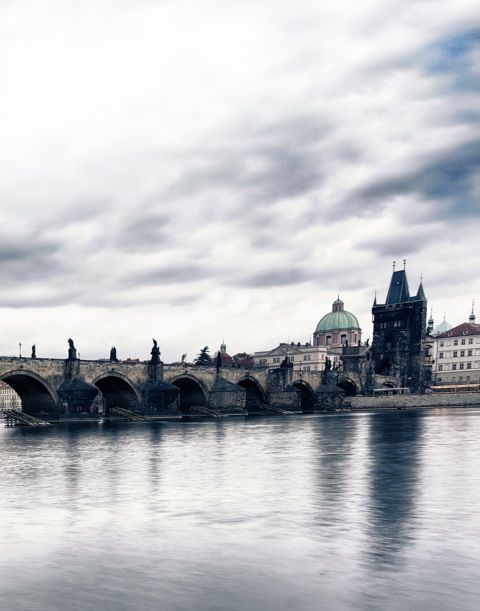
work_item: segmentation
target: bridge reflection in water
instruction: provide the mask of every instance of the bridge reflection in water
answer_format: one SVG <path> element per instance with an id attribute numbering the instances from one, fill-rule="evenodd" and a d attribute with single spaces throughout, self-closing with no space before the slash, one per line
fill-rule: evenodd
<path id="1" fill-rule="evenodd" d="M 340 385 L 325 385 L 321 372 L 297 372 L 291 366 L 270 370 L 260 368 L 244 369 L 164 365 L 160 362 L 91 361 L 76 359 L 45 359 L 13 357 L 0 357 L 0 379 L 9 384 L 21 397 L 23 413 L 49 421 L 69 419 L 95 419 L 120 416 L 113 414 L 115 408 L 153 418 L 184 418 L 193 415 L 241 415 L 283 413 L 310 413 L 338 407 L 346 384 L 351 384 L 355 390 L 355 380 L 336 380 Z"/>

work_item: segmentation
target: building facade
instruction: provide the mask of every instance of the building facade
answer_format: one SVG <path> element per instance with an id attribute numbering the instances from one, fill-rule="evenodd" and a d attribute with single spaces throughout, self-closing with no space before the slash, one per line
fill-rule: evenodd
<path id="1" fill-rule="evenodd" d="M 433 335 L 434 377 L 433 381 L 434 385 L 453 385 L 480 384 L 480 325 L 475 323 L 475 317 L 473 310 L 468 321 L 441 333 Z"/>
<path id="2" fill-rule="evenodd" d="M 328 352 L 326 347 L 317 346 L 313 346 L 309 343 L 292 342 L 290 343 L 281 343 L 276 348 L 266 351 L 255 352 L 254 357 L 254 365 L 258 367 L 263 367 L 271 369 L 277 368 L 287 359 L 293 366 L 294 371 L 323 371 L 325 367 L 325 362 Z"/>
<path id="3" fill-rule="evenodd" d="M 339 297 L 332 303 L 332 311 L 323 316 L 319 322 L 313 334 L 313 342 L 314 346 L 327 348 L 330 354 L 341 354 L 342 347 L 350 345 L 357 345 L 361 343 L 361 330 L 357 317 L 344 309 L 344 303 Z"/>
<path id="4" fill-rule="evenodd" d="M 19 395 L 15 392 L 13 388 L 6 383 L 0 380 L 0 411 L 10 410 L 11 409 L 22 410 L 22 403 Z"/>

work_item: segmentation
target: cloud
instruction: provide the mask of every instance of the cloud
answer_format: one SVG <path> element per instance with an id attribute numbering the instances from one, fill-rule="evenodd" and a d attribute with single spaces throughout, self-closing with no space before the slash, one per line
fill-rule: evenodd
<path id="1" fill-rule="evenodd" d="M 231 352 L 268 347 L 286 339 L 306 341 L 339 292 L 368 334 L 374 289 L 387 290 L 392 260 L 406 259 L 414 277 L 423 273 L 426 295 L 459 311 L 480 287 L 473 261 L 478 234 L 480 21 L 470 0 L 439 0 L 433 13 L 431 2 L 368 1 L 358 4 L 340 0 L 335 4 L 268 0 L 223 2 L 87 0 L 79 6 L 54 0 L 47 5 L 22 0 L 0 4 L 1 129 L 0 172 L 0 250 L 4 290 L 0 303 L 9 315 L 4 350 L 30 334 L 54 356 L 65 335 L 79 337 L 85 356 L 112 344 L 120 328 L 130 354 L 143 351 L 142 337 L 161 336 L 165 360 L 226 339 Z"/>

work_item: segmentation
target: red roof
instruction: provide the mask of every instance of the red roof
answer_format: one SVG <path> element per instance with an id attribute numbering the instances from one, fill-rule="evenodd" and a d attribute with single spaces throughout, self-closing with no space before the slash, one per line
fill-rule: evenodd
<path id="1" fill-rule="evenodd" d="M 472 335 L 480 335 L 480 324 L 474 323 L 463 323 L 443 333 L 437 335 L 434 337 L 439 338 L 462 337 Z"/>

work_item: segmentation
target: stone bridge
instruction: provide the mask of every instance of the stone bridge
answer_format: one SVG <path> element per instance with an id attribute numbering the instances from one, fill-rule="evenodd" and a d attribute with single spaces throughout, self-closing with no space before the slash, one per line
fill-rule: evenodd
<path id="1" fill-rule="evenodd" d="M 22 399 L 22 410 L 28 414 L 52 421 L 75 419 L 98 419 L 109 415 L 112 409 L 117 407 L 155 418 L 182 418 L 194 415 L 230 415 L 263 414 L 286 411 L 304 413 L 334 409 L 340 405 L 344 394 L 354 395 L 362 391 L 360 380 L 329 373 L 329 380 L 319 372 L 296 372 L 289 366 L 271 370 L 261 368 L 243 369 L 187 366 L 147 362 L 127 362 L 97 360 L 0 357 L 0 379 L 12 386 Z"/>

